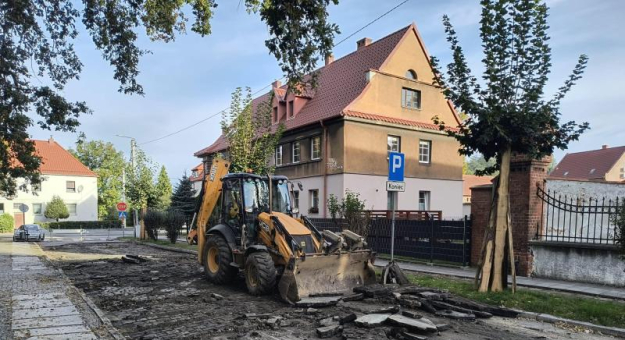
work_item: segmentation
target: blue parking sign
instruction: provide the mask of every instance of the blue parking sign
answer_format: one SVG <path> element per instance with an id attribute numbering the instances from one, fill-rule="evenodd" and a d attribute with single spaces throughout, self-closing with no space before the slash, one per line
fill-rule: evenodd
<path id="1" fill-rule="evenodd" d="M 388 181 L 397 181 L 399 182 L 404 181 L 404 154 L 397 152 L 389 152 L 389 166 Z"/>

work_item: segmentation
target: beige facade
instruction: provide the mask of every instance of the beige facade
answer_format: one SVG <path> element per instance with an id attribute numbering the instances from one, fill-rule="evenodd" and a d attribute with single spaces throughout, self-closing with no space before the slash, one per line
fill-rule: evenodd
<path id="1" fill-rule="evenodd" d="M 625 180 L 625 153 L 623 153 L 619 160 L 615 163 L 613 167 L 605 174 L 605 181 L 612 182 L 624 182 Z"/>

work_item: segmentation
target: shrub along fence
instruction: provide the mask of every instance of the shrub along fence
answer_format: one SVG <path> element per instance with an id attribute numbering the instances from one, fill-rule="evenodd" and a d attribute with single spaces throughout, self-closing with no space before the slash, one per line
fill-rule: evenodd
<path id="1" fill-rule="evenodd" d="M 466 218 L 462 220 L 395 220 L 395 255 L 431 262 L 450 262 L 466 266 L 470 263 L 471 243 L 471 220 Z M 391 228 L 392 220 L 385 218 L 373 218 L 371 222 L 367 241 L 372 250 L 384 254 L 390 254 L 391 242 Z M 321 219 L 310 219 L 319 230 L 329 230 L 337 233 L 347 226 L 344 220 Z"/>
<path id="2" fill-rule="evenodd" d="M 51 227 L 53 230 L 66 229 L 109 229 L 122 228 L 121 220 L 106 220 L 104 221 L 70 221 L 54 222 L 50 222 L 36 223 L 49 231 Z"/>

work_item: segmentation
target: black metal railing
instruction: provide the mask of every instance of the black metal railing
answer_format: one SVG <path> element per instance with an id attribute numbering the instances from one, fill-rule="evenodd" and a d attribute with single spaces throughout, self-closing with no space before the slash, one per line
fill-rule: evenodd
<path id="1" fill-rule="evenodd" d="M 625 200 L 617 198 L 613 199 L 605 198 L 582 198 L 560 194 L 537 187 L 537 195 L 542 201 L 542 215 L 538 225 L 536 239 L 543 241 L 601 244 L 614 244 L 616 240 L 616 232 L 615 217 L 619 208 Z"/>
<path id="2" fill-rule="evenodd" d="M 467 218 L 460 220 L 395 220 L 395 240 L 394 251 L 395 255 L 431 262 L 446 262 L 455 263 L 466 266 L 470 263 L 471 245 L 471 220 Z M 391 244 L 391 232 L 392 220 L 385 218 L 375 218 L 371 220 L 367 240 L 369 247 L 380 254 L 390 254 Z M 327 230 L 338 232 L 347 226 L 344 220 L 322 219 L 310 219 L 319 230 Z"/>

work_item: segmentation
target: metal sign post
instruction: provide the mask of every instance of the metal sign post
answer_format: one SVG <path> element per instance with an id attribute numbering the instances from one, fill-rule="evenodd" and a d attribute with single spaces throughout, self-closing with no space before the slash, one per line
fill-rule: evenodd
<path id="1" fill-rule="evenodd" d="M 404 154 L 396 152 L 389 152 L 389 167 L 388 180 L 386 184 L 386 188 L 387 192 L 392 192 L 391 196 L 392 200 L 391 204 L 392 212 L 391 239 L 391 263 L 394 259 L 395 228 L 395 215 L 398 196 L 398 192 L 405 192 L 404 171 Z"/>

